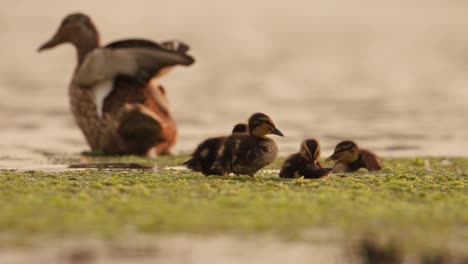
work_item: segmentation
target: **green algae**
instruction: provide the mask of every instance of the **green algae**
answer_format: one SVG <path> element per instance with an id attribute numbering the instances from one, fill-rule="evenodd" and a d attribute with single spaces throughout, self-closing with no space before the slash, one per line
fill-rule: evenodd
<path id="1" fill-rule="evenodd" d="M 381 171 L 369 173 L 365 170 L 346 174 L 336 174 L 324 179 L 313 180 L 299 179 L 280 179 L 274 171 L 259 172 L 254 178 L 246 176 L 206 176 L 188 171 L 174 170 L 143 171 L 139 170 L 87 170 L 56 172 L 26 171 L 0 171 L 0 234 L 7 234 L 21 240 L 36 236 L 66 237 L 71 236 L 113 238 L 130 231 L 139 234 L 178 233 L 211 234 L 222 233 L 245 234 L 270 232 L 289 238 L 302 238 L 306 229 L 338 230 L 347 237 L 358 237 L 363 234 L 394 238 L 409 251 L 420 251 L 435 248 L 468 248 L 468 158 L 436 158 L 406 159 L 384 159 L 384 167 Z M 90 157 L 91 162 L 134 162 L 146 165 L 157 164 L 159 168 L 180 165 L 187 156 L 148 158 L 124 157 Z M 268 168 L 279 169 L 282 158 Z"/>

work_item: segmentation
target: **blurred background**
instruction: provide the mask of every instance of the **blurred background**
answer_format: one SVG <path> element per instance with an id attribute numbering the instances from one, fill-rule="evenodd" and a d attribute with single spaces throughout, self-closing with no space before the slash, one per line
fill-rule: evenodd
<path id="1" fill-rule="evenodd" d="M 453 156 L 468 155 L 468 1 L 432 0 L 350 1 L 346 0 L 234 1 L 205 0 L 199 1 L 121 1 L 3 0 L 0 12 L 0 128 L 0 164 L 42 163 L 46 153 L 78 153 L 88 148 L 69 111 L 67 88 L 77 61 L 75 51 L 70 45 L 61 46 L 52 51 L 40 54 L 36 52 L 38 46 L 50 38 L 65 15 L 79 11 L 91 15 L 100 32 L 103 44 L 123 38 L 141 37 L 156 40 L 178 39 L 190 44 L 197 61 L 192 67 L 177 69 L 163 79 L 179 129 L 179 141 L 174 153 L 189 153 L 203 138 L 229 133 L 235 123 L 246 121 L 251 113 L 261 111 L 270 115 L 287 137 L 276 138 L 282 155 L 297 151 L 301 140 L 306 137 L 315 137 L 321 141 L 324 155 L 329 155 L 335 144 L 342 139 L 352 139 L 384 156 L 442 155 Z"/>

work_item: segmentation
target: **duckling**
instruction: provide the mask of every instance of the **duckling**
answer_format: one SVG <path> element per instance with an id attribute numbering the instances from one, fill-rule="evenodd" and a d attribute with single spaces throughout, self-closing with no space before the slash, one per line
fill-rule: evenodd
<path id="1" fill-rule="evenodd" d="M 332 172 L 332 168 L 323 168 L 319 160 L 321 152 L 319 142 L 315 139 L 305 139 L 301 144 L 299 152 L 291 155 L 286 159 L 281 169 L 279 176 L 282 178 L 297 178 L 302 176 L 308 179 L 314 179 L 323 177 L 327 176 Z"/>
<path id="2" fill-rule="evenodd" d="M 186 52 L 190 49 L 186 44 L 175 41 L 169 41 L 159 44 L 152 41 L 141 39 L 130 39 L 114 42 L 102 47 L 99 40 L 99 34 L 90 17 L 80 12 L 66 16 L 54 36 L 40 47 L 39 51 L 50 49 L 64 43 L 70 43 L 74 45 L 77 51 L 78 62 L 69 89 L 69 94 L 71 109 L 77 124 L 82 131 L 89 145 L 93 151 L 101 151 L 107 154 L 130 154 L 145 155 L 154 150 L 159 154 L 169 154 L 177 139 L 177 133 L 176 124 L 171 114 L 165 89 L 159 84 L 159 77 L 168 72 L 174 65 L 191 65 L 195 60 Z"/>
<path id="3" fill-rule="evenodd" d="M 235 125 L 232 131 L 232 134 L 239 134 L 248 133 L 248 125 L 243 123 L 238 123 L 240 124 Z"/>
<path id="4" fill-rule="evenodd" d="M 352 172 L 357 170 L 361 168 L 365 168 L 370 171 L 374 171 L 379 170 L 382 168 L 381 162 L 376 155 L 372 152 L 368 150 L 359 148 L 356 143 L 352 141 L 347 140 L 341 142 L 336 145 L 334 152 L 327 160 L 331 160 L 335 161 L 333 169 L 334 172 Z"/>
<path id="5" fill-rule="evenodd" d="M 268 133 L 284 137 L 282 132 L 277 128 L 270 117 L 262 113 L 255 113 L 249 118 L 248 125 L 249 134 L 237 134 L 227 137 L 222 143 L 218 152 L 218 158 L 214 166 L 221 175 L 226 174 L 233 173 L 238 175 L 241 174 L 252 176 L 259 170 L 274 161 L 277 156 L 278 148 L 276 144 L 272 139 L 267 137 Z"/>
<path id="6" fill-rule="evenodd" d="M 203 173 L 205 175 L 210 175 L 223 173 L 218 170 L 216 170 L 213 166 L 216 160 L 218 151 L 222 143 L 226 138 L 226 136 L 222 136 L 220 137 L 210 138 L 200 143 L 192 154 L 192 158 L 182 164 L 186 166 L 191 170 Z M 238 124 L 233 127 L 232 134 L 233 135 L 246 133 L 247 129 L 247 124 Z"/>

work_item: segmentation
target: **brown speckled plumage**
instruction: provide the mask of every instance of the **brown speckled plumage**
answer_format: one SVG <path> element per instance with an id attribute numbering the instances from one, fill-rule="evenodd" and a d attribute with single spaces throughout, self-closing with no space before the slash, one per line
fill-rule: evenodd
<path id="1" fill-rule="evenodd" d="M 278 148 L 275 142 L 270 138 L 263 138 L 250 135 L 234 135 L 227 138 L 223 143 L 225 148 L 223 156 L 221 158 L 224 170 L 227 173 L 233 173 L 239 175 L 248 175 L 252 176 L 259 170 L 274 161 L 277 156 Z"/>
<path id="2" fill-rule="evenodd" d="M 69 87 L 69 95 L 71 110 L 77 124 L 82 131 L 91 149 L 95 151 L 101 151 L 108 154 L 131 154 L 144 155 L 149 153 L 153 149 L 159 154 L 169 154 L 177 139 L 177 131 L 175 122 L 170 112 L 169 105 L 164 88 L 157 83 L 157 78 L 144 78 L 140 76 L 129 76 L 119 75 L 114 78 L 111 92 L 103 99 L 102 116 L 99 116 L 98 111 L 92 90 L 88 87 L 77 86 L 73 81 Z M 100 47 L 98 33 L 90 18 L 83 14 L 72 14 L 65 18 L 56 34 L 48 42 L 41 46 L 39 50 L 49 49 L 63 43 L 71 43 L 77 48 L 78 62 L 76 69 L 80 68 L 88 53 Z M 162 47 L 158 44 L 144 40 L 126 40 L 110 44 L 113 49 L 123 48 L 122 45 L 145 46 L 143 45 Z M 188 45 L 186 49 L 178 48 L 177 52 L 188 51 Z"/>
<path id="3" fill-rule="evenodd" d="M 218 175 L 223 174 L 223 171 L 218 169 L 214 166 L 218 156 L 218 152 L 222 143 L 226 138 L 225 136 L 221 136 L 207 139 L 200 143 L 192 154 L 192 158 L 184 163 L 185 166 L 191 170 L 203 173 L 205 175 Z"/>
<path id="4" fill-rule="evenodd" d="M 216 137 L 207 139 L 198 145 L 194 152 L 191 154 L 192 158 L 184 163 L 191 170 L 203 173 L 205 175 L 211 175 L 224 174 L 223 170 L 217 169 L 214 165 L 218 157 L 218 153 L 223 142 L 227 137 L 225 136 Z M 247 125 L 245 124 L 238 124 L 232 129 L 232 134 L 242 134 L 248 132 Z"/>
<path id="5" fill-rule="evenodd" d="M 270 117 L 262 113 L 255 113 L 249 119 L 248 126 L 249 134 L 237 134 L 227 137 L 223 142 L 218 154 L 219 156 L 215 164 L 215 168 L 219 171 L 221 175 L 230 173 L 248 175 L 253 176 L 259 170 L 274 161 L 278 152 L 278 148 L 275 142 L 270 138 L 265 136 L 269 134 L 284 136 L 276 127 Z"/>

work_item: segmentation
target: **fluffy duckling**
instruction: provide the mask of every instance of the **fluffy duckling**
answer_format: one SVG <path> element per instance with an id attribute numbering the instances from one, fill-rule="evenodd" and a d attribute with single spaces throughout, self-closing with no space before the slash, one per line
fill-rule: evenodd
<path id="1" fill-rule="evenodd" d="M 382 166 L 380 161 L 376 155 L 372 152 L 368 150 L 364 149 L 360 149 L 355 142 L 347 140 L 348 141 L 343 141 L 336 145 L 334 152 L 327 160 L 331 160 L 335 161 L 333 169 L 334 172 L 351 172 L 356 171 L 361 168 L 365 168 L 370 171 L 380 170 Z"/>
<path id="2" fill-rule="evenodd" d="M 225 136 L 210 138 L 200 143 L 192 154 L 192 158 L 184 163 L 182 164 L 191 170 L 203 173 L 205 175 L 210 175 L 223 174 L 213 166 L 216 160 L 218 153 L 218 151 L 223 141 L 227 138 Z M 238 124 L 234 126 L 232 131 L 232 135 L 247 133 L 247 124 Z"/>
<path id="3" fill-rule="evenodd" d="M 223 142 L 218 152 L 219 158 L 214 166 L 221 175 L 231 173 L 248 175 L 253 176 L 259 170 L 274 161 L 277 156 L 278 148 L 276 143 L 266 135 L 273 134 L 280 136 L 284 136 L 280 130 L 275 125 L 270 117 L 262 113 L 255 113 L 249 118 L 248 125 L 249 134 L 237 134 L 227 137 Z"/>
<path id="4" fill-rule="evenodd" d="M 243 123 L 238 123 L 240 124 L 235 125 L 232 131 L 232 134 L 239 134 L 248 133 L 248 125 Z"/>
<path id="5" fill-rule="evenodd" d="M 94 24 L 88 16 L 79 12 L 65 17 L 55 35 L 40 47 L 39 51 L 50 49 L 64 43 L 69 43 L 76 47 L 78 61 L 71 84 L 69 86 L 69 94 L 71 109 L 77 123 L 93 151 L 101 151 L 107 154 L 131 154 L 144 155 L 154 150 L 159 154 L 169 154 L 171 147 L 175 144 L 177 136 L 176 124 L 170 112 L 165 90 L 158 82 L 159 77 L 169 71 L 175 65 L 191 65 L 195 60 L 186 53 L 189 49 L 187 45 L 179 42 L 171 41 L 160 44 L 148 40 L 138 39 L 129 39 L 115 42 L 103 47 L 100 45 L 99 34 Z"/>
<path id="6" fill-rule="evenodd" d="M 332 168 L 323 168 L 319 160 L 321 152 L 319 142 L 315 139 L 305 139 L 301 144 L 299 153 L 293 154 L 286 159 L 281 169 L 279 176 L 283 178 L 297 178 L 302 176 L 308 179 L 315 179 L 327 176 L 332 172 Z"/>

